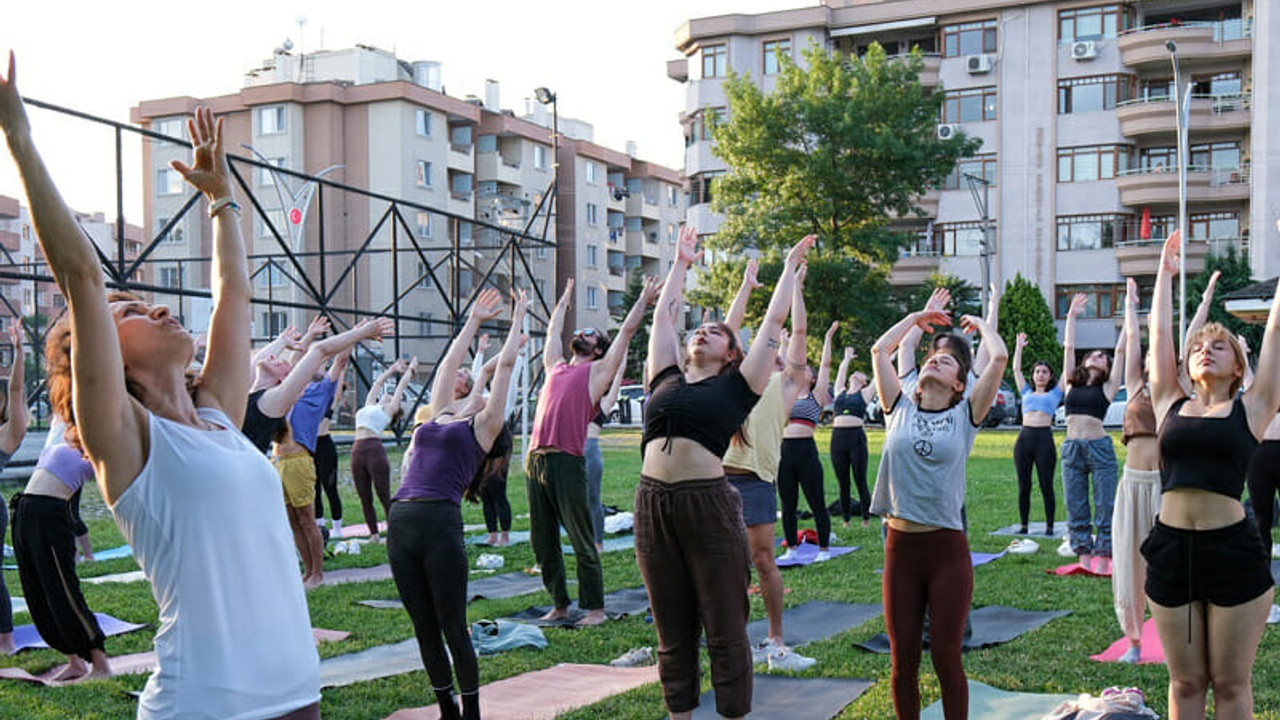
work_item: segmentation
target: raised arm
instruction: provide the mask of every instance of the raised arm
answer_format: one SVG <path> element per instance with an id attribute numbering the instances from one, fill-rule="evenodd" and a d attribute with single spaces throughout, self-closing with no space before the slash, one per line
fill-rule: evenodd
<path id="1" fill-rule="evenodd" d="M 28 423 L 25 394 L 25 356 L 23 346 L 23 332 L 21 318 L 15 318 L 8 331 L 10 341 L 13 347 L 13 360 L 8 381 L 6 415 L 5 422 L 0 428 L 0 448 L 6 455 L 11 456 L 16 452 L 26 434 Z"/>
<path id="2" fill-rule="evenodd" d="M 549 319 L 544 341 L 543 356 L 544 367 L 549 372 L 554 369 L 556 365 L 564 360 L 564 351 L 562 338 L 566 313 L 571 302 L 574 285 L 574 278 L 569 278 L 563 291 Z"/>
<path id="3" fill-rule="evenodd" d="M 817 374 L 817 378 L 814 393 L 817 401 L 824 406 L 832 401 L 833 397 L 830 391 L 830 371 L 833 339 L 839 326 L 839 322 L 833 322 L 825 336 Z"/>
<path id="4" fill-rule="evenodd" d="M 980 425 L 985 418 L 993 404 L 1009 359 L 1007 348 L 1003 340 L 996 331 L 994 325 L 990 324 L 987 319 L 973 316 L 964 316 L 961 323 L 968 329 L 976 330 L 988 352 L 988 364 L 979 375 L 970 395 L 970 408 L 971 422 L 976 426 Z"/>
<path id="5" fill-rule="evenodd" d="M 482 333 L 477 340 L 476 349 L 472 361 L 470 372 L 473 378 L 477 377 L 481 369 L 485 363 L 485 355 L 490 342 L 490 337 L 488 333 Z"/>
<path id="6" fill-rule="evenodd" d="M 431 407 L 433 417 L 438 417 L 452 401 L 453 396 L 452 387 L 457 372 L 464 360 L 472 340 L 481 324 L 497 316 L 501 309 L 501 296 L 495 288 L 485 288 L 474 301 L 466 323 L 452 341 L 444 358 L 437 367 L 431 391 Z M 552 337 L 549 330 L 548 338 Z"/>
<path id="7" fill-rule="evenodd" d="M 497 358 L 497 365 L 490 386 L 490 399 L 476 417 L 474 429 L 477 442 L 486 450 L 490 448 L 500 432 L 506 419 L 506 414 L 502 399 L 506 397 L 512 374 L 520 350 L 526 339 L 522 331 L 523 318 L 527 310 L 528 302 L 526 293 L 522 288 L 517 294 L 512 314 L 512 319 L 506 340 Z"/>
<path id="8" fill-rule="evenodd" d="M 280 357 L 283 351 L 287 348 L 292 351 L 296 351 L 299 347 L 298 342 L 300 337 L 296 329 L 292 326 L 287 326 L 278 336 L 253 354 L 250 363 L 250 371 L 252 376 L 261 361 L 268 356 L 273 355 Z"/>
<path id="9" fill-rule="evenodd" d="M 910 313 L 884 333 L 871 348 L 873 371 L 873 382 L 883 410 L 888 413 L 895 405 L 901 392 L 901 381 L 892 359 L 900 344 L 909 334 L 912 328 L 918 328 L 922 333 L 927 330 L 931 332 L 934 325 L 950 325 L 951 321 L 949 312 L 936 306 L 937 290 L 926 306 L 926 310 Z"/>
<path id="10" fill-rule="evenodd" d="M 1150 353 L 1148 375 L 1153 404 L 1158 424 L 1162 422 L 1170 406 L 1184 395 L 1179 382 L 1174 339 L 1172 297 L 1172 278 L 1179 268 L 1179 253 L 1181 249 L 1181 231 L 1175 231 L 1164 243 L 1161 260 L 1155 284 L 1149 317 Z"/>
<path id="11" fill-rule="evenodd" d="M 333 362 L 333 366 L 340 366 L 340 370 L 337 375 L 334 393 L 334 397 L 330 405 L 329 411 L 335 415 L 339 406 L 341 405 L 345 388 L 346 376 L 345 371 L 353 348 L 346 348 L 338 353 Z M 331 366 L 331 377 L 333 368 Z"/>
<path id="12" fill-rule="evenodd" d="M 773 368 L 778 345 L 778 340 L 793 300 L 792 294 L 797 272 L 803 262 L 806 254 L 816 241 L 816 236 L 810 235 L 800 240 L 788 253 L 782 273 L 776 285 L 765 316 L 748 353 L 740 366 L 740 371 L 752 391 L 758 394 L 764 391 Z M 793 326 L 792 353 L 798 352 L 795 347 L 804 348 L 803 338 L 797 338 Z"/>
<path id="13" fill-rule="evenodd" d="M 389 416 L 393 415 L 395 411 L 400 405 L 402 399 L 409 382 L 414 376 L 419 365 L 418 357 L 413 357 L 409 362 L 407 367 L 402 373 L 394 391 L 390 399 L 386 402 L 382 404 L 384 412 Z"/>
<path id="14" fill-rule="evenodd" d="M 672 343 L 671 338 L 677 334 L 676 317 L 683 302 L 684 285 L 688 269 L 701 258 L 702 253 L 698 248 L 698 234 L 692 226 L 686 226 L 680 231 L 676 255 L 665 281 L 662 285 L 653 319 L 648 346 L 649 354 L 646 365 L 646 385 L 662 370 L 669 366 L 680 364 L 679 342 Z"/>
<path id="15" fill-rule="evenodd" d="M 298 340 L 295 346 L 289 348 L 292 354 L 289 359 L 290 362 L 296 362 L 316 340 L 324 335 L 330 328 L 330 322 L 324 315 L 318 315 L 310 323 L 307 330 Z"/>
<path id="16" fill-rule="evenodd" d="M 1215 270 L 1211 275 L 1195 312 L 1186 329 L 1185 338 L 1189 338 L 1195 335 L 1207 322 L 1213 299 L 1215 294 L 1217 282 L 1220 276 L 1220 271 Z M 1179 381 L 1185 393 L 1190 395 L 1192 386 L 1189 374 L 1189 363 L 1190 353 L 1188 347 L 1179 347 L 1178 352 L 1181 361 L 1179 365 Z"/>
<path id="17" fill-rule="evenodd" d="M 905 336 L 899 340 L 899 347 L 896 359 L 897 363 L 897 373 L 899 378 L 904 378 L 916 369 L 917 358 L 916 354 L 925 331 L 923 327 L 912 325 Z M 951 296 L 947 288 L 939 287 L 933 290 L 925 305 L 923 312 L 927 314 L 943 311 L 950 302 Z"/>
<path id="18" fill-rule="evenodd" d="M 363 405 L 368 406 L 377 404 L 381 396 L 383 387 L 393 374 L 400 373 L 404 371 L 406 364 L 402 358 L 399 358 L 392 363 L 386 366 L 382 372 L 375 378 L 371 384 Z"/>
<path id="19" fill-rule="evenodd" d="M 624 353 L 622 360 L 619 364 L 610 387 L 602 398 L 599 404 L 599 409 L 607 415 L 609 414 L 609 409 L 613 407 L 617 402 L 626 369 L 626 353 Z"/>
<path id="20" fill-rule="evenodd" d="M 1258 349 L 1257 369 L 1253 382 L 1245 394 L 1244 401 L 1250 425 L 1256 438 L 1261 439 L 1267 426 L 1280 408 L 1280 286 L 1273 293 L 1273 299 L 1262 341 Z M 1280 229 L 1280 221 L 1276 225 Z"/>
<path id="21" fill-rule="evenodd" d="M 989 299 L 984 318 L 990 328 L 997 329 L 998 325 L 1000 298 L 1000 287 L 995 283 L 990 283 L 989 288 Z M 979 344 L 973 363 L 972 370 L 974 374 L 980 376 L 990 360 L 990 355 L 984 344 Z"/>
<path id="22" fill-rule="evenodd" d="M 380 318 L 376 320 L 366 320 L 347 331 L 313 344 L 293 367 L 282 382 L 264 392 L 258 402 L 258 408 L 265 416 L 275 418 L 284 417 L 305 390 L 315 373 L 319 372 L 330 359 L 348 351 L 359 342 L 380 340 L 384 333 L 390 333 L 395 324 L 388 318 Z M 335 399 L 338 394 L 335 390 Z"/>
<path id="23" fill-rule="evenodd" d="M 792 291 L 791 312 L 791 325 L 794 335 L 789 337 L 786 331 L 782 330 L 779 334 L 780 353 L 783 361 L 784 375 L 782 386 L 783 407 L 789 412 L 798 397 L 808 389 L 807 364 L 807 313 L 804 298 L 804 286 L 807 275 L 807 264 L 801 264 L 795 273 L 795 280 Z"/>
<path id="24" fill-rule="evenodd" d="M 1121 332 L 1119 336 L 1115 347 L 1108 377 L 1104 382 L 1103 389 L 1105 395 L 1109 402 L 1116 394 L 1123 383 L 1125 376 L 1127 348 L 1127 333 Z"/>
<path id="25" fill-rule="evenodd" d="M 848 370 L 851 363 L 854 357 L 854 350 L 850 347 L 845 347 L 843 357 L 837 371 L 836 380 L 832 395 L 836 397 L 846 392 L 847 388 Z"/>
<path id="26" fill-rule="evenodd" d="M 1013 362 L 1012 373 L 1017 391 L 1021 394 L 1027 394 L 1037 390 L 1026 382 L 1023 372 L 1023 350 L 1028 343 L 1026 334 L 1021 332 L 1016 335 L 1015 342 L 1015 348 L 1013 356 Z"/>
<path id="27" fill-rule="evenodd" d="M 1075 325 L 1077 315 L 1082 312 L 1087 302 L 1085 294 L 1078 293 L 1073 296 L 1065 323 L 1063 344 L 1064 352 L 1062 370 L 1059 383 L 1061 391 L 1066 392 L 1069 380 L 1076 368 L 1075 335 Z"/>
<path id="28" fill-rule="evenodd" d="M 126 392 L 122 357 L 116 327 L 106 299 L 103 272 L 91 241 L 83 234 L 54 184 L 33 142 L 23 103 L 17 91 L 14 55 L 10 53 L 7 80 L 0 78 L 0 124 L 26 192 L 29 208 L 39 242 L 61 293 L 67 298 L 73 342 L 71 357 L 74 412 L 81 442 L 96 466 L 108 504 L 131 483 L 143 467 L 149 437 L 147 411 Z M 247 379 L 247 349 L 235 360 Z"/>
<path id="29" fill-rule="evenodd" d="M 1252 386 L 1255 376 L 1250 360 L 1251 354 L 1250 347 L 1246 339 L 1243 335 L 1236 335 L 1237 342 L 1239 343 L 1245 359 L 1241 386 L 1242 390 L 1246 391 Z"/>
<path id="30" fill-rule="evenodd" d="M 725 322 L 735 333 L 740 331 L 744 321 L 750 293 L 762 285 L 757 279 L 758 271 L 758 261 L 754 258 L 750 258 L 747 263 L 744 273 L 742 282 L 729 309 Z"/>
<path id="31" fill-rule="evenodd" d="M 592 363 L 589 381 L 589 391 L 593 404 L 598 405 L 612 383 L 623 364 L 631 341 L 643 321 L 646 309 L 657 299 L 661 286 L 656 277 L 646 277 L 643 289 L 625 318 L 608 350 L 602 359 Z"/>
<path id="32" fill-rule="evenodd" d="M 1137 315 L 1138 293 L 1136 281 L 1130 277 L 1126 282 L 1125 316 L 1124 334 L 1127 339 L 1126 353 L 1123 360 L 1124 370 L 1124 385 L 1130 400 L 1143 389 L 1144 383 L 1142 368 L 1143 360 L 1141 350 L 1140 328 Z M 1119 365 L 1121 360 L 1118 356 L 1114 362 Z"/>

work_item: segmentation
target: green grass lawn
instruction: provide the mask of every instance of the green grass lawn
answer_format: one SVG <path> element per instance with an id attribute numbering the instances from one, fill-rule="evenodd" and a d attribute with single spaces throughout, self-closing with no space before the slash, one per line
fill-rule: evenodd
<path id="1" fill-rule="evenodd" d="M 1138 686 L 1148 694 L 1148 702 L 1164 716 L 1167 675 L 1163 666 L 1130 666 L 1096 663 L 1088 659 L 1120 636 L 1107 580 L 1050 576 L 1044 570 L 1062 563 L 1052 543 L 1042 543 L 1039 555 L 1008 556 L 975 570 L 974 606 L 1001 604 L 1027 609 L 1068 609 L 1072 614 L 1009 644 L 967 654 L 965 664 L 969 677 L 1005 689 L 1035 692 L 1094 692 L 1111 685 Z M 837 519 L 833 529 L 842 544 L 861 545 L 860 551 L 826 563 L 784 573 L 789 608 L 814 599 L 879 604 L 883 557 L 878 526 L 843 528 Z M 589 630 L 546 629 L 550 646 L 543 651 L 523 650 L 480 659 L 483 684 L 562 662 L 605 663 L 635 646 L 657 645 L 653 629 L 643 618 L 629 618 Z M 134 717 L 137 704 L 125 693 L 142 689 L 143 676 L 129 676 L 71 687 L 43 688 L 0 681 L 0 719 L 57 720 L 72 718 L 124 720 Z M 404 612 L 372 609 L 352 604 L 359 599 L 396 597 L 394 583 L 386 581 L 321 588 L 308 595 L 313 626 L 351 632 L 349 640 L 320 646 L 321 658 L 404 640 L 413 634 Z M 988 535 L 988 531 L 1016 522 L 1016 484 L 1011 458 L 1015 433 L 988 431 L 979 436 L 969 463 L 968 513 L 973 550 L 992 552 L 1005 548 L 1009 538 Z M 839 716 L 843 719 L 892 717 L 888 657 L 862 652 L 853 644 L 884 629 L 881 618 L 805 649 L 804 653 L 820 660 L 805 676 L 868 678 L 877 684 Z M 402 708 L 433 702 L 425 672 L 415 673 L 323 692 L 322 713 L 327 720 L 378 720 Z M 157 611 L 146 583 L 83 586 L 91 608 L 131 621 L 152 623 L 148 629 L 106 641 L 109 656 L 151 650 Z M 602 442 L 605 458 L 604 503 L 630 510 L 640 465 L 638 430 L 607 431 Z M 562 716 L 572 720 L 626 719 L 653 720 L 664 715 L 659 687 L 655 684 Z M 1269 628 L 1261 646 L 1254 676 L 1257 717 L 1280 720 L 1280 634 Z M 124 542 L 94 488 L 85 492 L 84 512 L 97 548 L 110 548 Z M 630 552 L 603 555 L 606 591 L 642 584 Z M 500 617 L 549 599 L 542 593 L 506 600 L 481 600 L 469 605 L 470 620 Z M 62 661 L 58 653 L 45 649 L 0 659 L 0 664 L 40 672 Z M 359 556 L 339 556 L 326 562 L 326 569 L 379 565 L 387 560 L 382 546 L 366 546 Z M 498 550 L 469 547 L 471 561 L 482 551 L 502 553 L 507 563 L 504 572 L 534 564 L 528 543 Z M 360 510 L 343 456 L 342 489 L 347 525 L 360 521 Z M 513 512 L 518 516 L 528 512 L 522 473 L 513 470 L 509 486 Z M 80 567 L 82 577 L 136 569 L 129 558 Z M 927 661 L 921 671 L 926 705 L 939 698 L 938 684 Z M 870 431 L 873 477 L 883 432 Z M 465 523 L 483 523 L 480 507 L 464 504 Z M 16 571 L 3 572 L 12 593 L 21 594 Z M 835 497 L 835 481 L 828 467 L 826 482 L 828 503 Z M 765 617 L 761 600 L 752 599 L 752 619 Z M 818 432 L 825 462 L 830 430 Z M 1033 519 L 1041 519 L 1038 493 L 1033 496 Z M 528 529 L 528 519 L 516 519 L 514 529 Z M 1058 522 L 1065 522 L 1061 495 Z M 234 519 L 228 519 L 227 532 L 235 532 Z M 398 467 L 398 453 L 392 453 L 392 467 Z"/>

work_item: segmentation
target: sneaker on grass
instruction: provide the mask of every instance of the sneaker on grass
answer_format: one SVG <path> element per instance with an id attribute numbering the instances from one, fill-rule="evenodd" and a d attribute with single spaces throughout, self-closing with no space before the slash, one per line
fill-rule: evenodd
<path id="1" fill-rule="evenodd" d="M 785 646 L 769 638 L 767 638 L 752 646 L 752 659 L 753 665 L 767 664 L 770 655 L 777 650 L 785 648 Z"/>
<path id="2" fill-rule="evenodd" d="M 652 647 L 645 646 L 645 647 L 634 648 L 623 655 L 610 662 L 610 665 L 616 667 L 644 667 L 654 664 L 654 655 Z"/>
<path id="3" fill-rule="evenodd" d="M 796 554 L 793 548 L 788 548 L 782 555 L 777 558 L 778 561 L 790 561 L 796 559 Z"/>
<path id="4" fill-rule="evenodd" d="M 808 669 L 817 663 L 816 659 L 802 656 L 784 645 L 775 649 L 768 657 L 768 667 L 770 671 L 798 672 Z"/>

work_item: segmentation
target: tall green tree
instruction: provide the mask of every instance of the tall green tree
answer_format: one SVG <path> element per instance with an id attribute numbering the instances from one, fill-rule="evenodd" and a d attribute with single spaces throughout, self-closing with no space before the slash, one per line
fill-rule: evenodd
<path id="1" fill-rule="evenodd" d="M 726 119 L 712 122 L 715 151 L 729 170 L 712 185 L 713 209 L 724 215 L 724 224 L 708 244 L 718 261 L 703 273 L 691 298 L 705 307 L 726 308 L 736 291 L 747 252 L 761 255 L 761 281 L 776 275 L 782 253 L 803 236 L 816 233 L 818 241 L 808 260 L 809 329 L 819 339 L 832 320 L 843 323 L 838 342 L 860 347 L 860 356 L 892 317 L 899 312 L 887 282 L 887 269 L 912 238 L 889 228 L 890 216 L 907 217 L 916 212 L 913 201 L 951 172 L 959 158 L 974 154 L 980 142 L 969 138 L 937 139 L 936 127 L 943 97 L 918 83 L 923 60 L 918 51 L 904 60 L 889 60 L 877 44 L 862 59 L 835 55 L 811 43 L 798 66 L 783 57 L 774 92 L 766 94 L 748 77 L 731 74 L 724 85 L 728 103 Z M 748 313 L 748 325 L 760 320 L 766 299 L 759 298 Z"/>
<path id="2" fill-rule="evenodd" d="M 1063 352 L 1052 312 L 1040 288 L 1019 273 L 1011 280 L 1006 283 L 1000 301 L 999 325 L 998 331 L 1010 349 L 1011 358 L 1018 333 L 1026 333 L 1029 345 L 1023 350 L 1024 375 L 1029 380 L 1032 367 L 1036 361 L 1045 360 L 1060 373 Z M 1012 365 L 1008 371 L 1012 374 Z"/>
<path id="3" fill-rule="evenodd" d="M 1215 291 L 1215 300 L 1211 303 L 1208 320 L 1221 323 L 1236 334 L 1242 335 L 1248 343 L 1252 352 L 1256 353 L 1260 345 L 1264 330 L 1263 326 L 1246 323 L 1227 312 L 1221 299 L 1225 294 L 1253 283 L 1251 266 L 1248 256 L 1237 252 L 1234 246 L 1229 245 L 1225 253 L 1210 253 L 1206 258 L 1204 271 L 1187 279 L 1187 312 L 1189 317 L 1193 314 L 1214 271 L 1221 272 Z"/>
<path id="4" fill-rule="evenodd" d="M 652 317 L 653 307 L 646 308 L 640 331 L 633 336 L 629 345 L 624 378 L 638 383 L 643 376 L 643 370 L 648 351 L 649 330 L 652 325 Z M 628 283 L 621 302 L 613 308 L 612 318 L 619 327 L 621 325 L 630 309 L 640 296 L 644 286 L 644 272 L 638 264 L 628 272 Z"/>

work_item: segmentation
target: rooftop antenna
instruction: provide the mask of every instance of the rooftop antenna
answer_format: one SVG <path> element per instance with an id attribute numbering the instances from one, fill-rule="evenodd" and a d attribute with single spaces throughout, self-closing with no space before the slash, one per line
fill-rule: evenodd
<path id="1" fill-rule="evenodd" d="M 301 14 L 296 17 L 296 22 L 299 28 L 299 54 L 298 73 L 299 73 L 298 82 L 305 82 L 305 62 L 306 58 L 305 51 L 305 26 L 307 22 L 306 16 Z"/>

